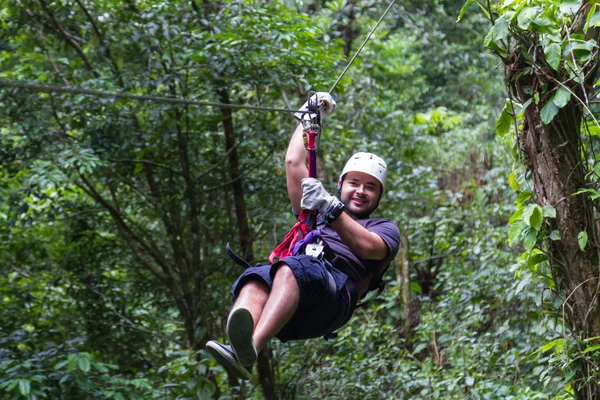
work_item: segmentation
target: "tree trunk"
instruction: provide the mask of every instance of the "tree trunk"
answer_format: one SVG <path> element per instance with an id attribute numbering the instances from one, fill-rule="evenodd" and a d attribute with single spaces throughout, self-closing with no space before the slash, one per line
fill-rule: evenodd
<path id="1" fill-rule="evenodd" d="M 251 231 L 249 226 L 243 184 L 236 147 L 237 143 L 234 129 L 231 109 L 225 108 L 221 108 L 221 112 L 223 117 L 223 125 L 226 141 L 226 150 L 228 157 L 230 176 L 234 198 L 236 217 L 242 255 L 245 260 L 251 263 L 254 258 L 252 244 L 252 238 Z M 271 352 L 266 348 L 259 354 L 258 361 L 258 365 L 259 381 L 263 390 L 265 399 L 276 399 L 273 372 L 271 366 Z M 229 92 L 225 89 L 218 89 L 217 93 L 221 102 L 228 104 L 230 103 Z"/>
<path id="2" fill-rule="evenodd" d="M 599 274 L 598 237 L 597 227 L 594 221 L 594 203 L 587 195 L 573 195 L 579 190 L 587 187 L 586 176 L 586 166 L 582 163 L 581 124 L 583 112 L 580 104 L 570 101 L 547 126 L 541 121 L 541 110 L 544 104 L 530 104 L 525 113 L 526 128 L 520 141 L 527 158 L 528 167 L 532 173 L 536 198 L 539 206 L 550 205 L 556 209 L 556 218 L 545 218 L 546 238 L 554 230 L 560 231 L 560 240 L 547 240 L 546 245 L 555 283 L 559 292 L 564 296 L 563 311 L 570 328 L 578 340 L 600 336 L 600 311 L 597 301 L 598 278 Z M 600 393 L 597 383 L 600 378 L 597 373 L 592 372 L 595 365 L 590 358 L 581 357 L 580 361 L 583 367 L 579 370 L 574 389 L 580 399 L 597 399 Z M 535 84 L 535 77 L 513 82 L 515 92 L 522 102 L 528 101 L 527 88 Z M 581 232 L 586 232 L 589 239 L 584 251 L 580 248 L 578 236 Z M 571 88 L 577 93 L 577 88 Z"/>
<path id="3" fill-rule="evenodd" d="M 396 264 L 398 280 L 398 284 L 402 299 L 404 319 L 403 326 L 405 342 L 409 345 L 411 338 L 411 302 L 410 285 L 409 262 L 408 235 L 406 231 L 403 231 L 401 238 L 401 249 L 400 256 L 396 258 Z"/>
<path id="4" fill-rule="evenodd" d="M 244 191 L 237 151 L 237 142 L 234 130 L 231 108 L 220 108 L 223 117 L 222 121 L 226 140 L 226 152 L 228 155 L 230 178 L 233 192 L 236 215 L 236 219 L 239 235 L 242 257 L 250 262 L 253 260 L 252 237 L 249 226 Z M 230 103 L 229 92 L 225 89 L 218 89 L 217 93 L 221 102 L 228 104 Z"/>

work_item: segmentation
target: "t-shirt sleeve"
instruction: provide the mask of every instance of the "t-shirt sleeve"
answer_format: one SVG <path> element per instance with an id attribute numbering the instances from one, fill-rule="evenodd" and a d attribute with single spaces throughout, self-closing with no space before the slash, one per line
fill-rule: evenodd
<path id="1" fill-rule="evenodd" d="M 381 237 L 388 247 L 389 251 L 390 251 L 387 260 L 391 260 L 394 259 L 399 250 L 400 240 L 400 232 L 398 227 L 395 223 L 390 220 L 382 219 L 375 224 L 367 227 L 368 231 L 375 233 Z"/>

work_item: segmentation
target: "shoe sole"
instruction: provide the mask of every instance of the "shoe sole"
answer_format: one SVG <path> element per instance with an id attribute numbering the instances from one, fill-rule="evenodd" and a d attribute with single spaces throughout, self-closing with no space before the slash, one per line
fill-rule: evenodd
<path id="1" fill-rule="evenodd" d="M 212 342 L 208 342 L 206 346 L 207 350 L 220 365 L 224 367 L 227 372 L 232 375 L 239 379 L 247 380 L 251 379 L 252 375 L 249 371 L 243 371 L 233 366 L 238 362 L 231 359 L 229 355 L 217 344 L 213 344 Z"/>
<path id="2" fill-rule="evenodd" d="M 254 328 L 254 321 L 251 314 L 247 309 L 239 308 L 231 312 L 229 316 L 226 330 L 232 347 L 240 363 L 245 366 L 251 366 L 257 361 L 257 353 L 253 342 L 252 335 Z"/>

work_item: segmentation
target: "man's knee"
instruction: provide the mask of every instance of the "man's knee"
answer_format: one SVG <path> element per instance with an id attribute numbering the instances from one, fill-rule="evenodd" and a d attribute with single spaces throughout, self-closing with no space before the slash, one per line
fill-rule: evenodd
<path id="1" fill-rule="evenodd" d="M 240 290 L 240 294 L 242 291 L 246 291 L 254 293 L 268 293 L 270 292 L 270 288 L 266 283 L 259 279 L 248 279 L 247 281 L 243 283 L 241 288 Z"/>
<path id="2" fill-rule="evenodd" d="M 275 276 L 276 279 L 291 280 L 297 281 L 296 280 L 296 279 L 291 267 L 286 264 L 281 264 L 277 269 Z"/>

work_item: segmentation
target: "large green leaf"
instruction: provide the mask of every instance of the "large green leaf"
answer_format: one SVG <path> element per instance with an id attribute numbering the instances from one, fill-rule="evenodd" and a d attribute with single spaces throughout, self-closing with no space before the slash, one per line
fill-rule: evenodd
<path id="1" fill-rule="evenodd" d="M 552 121 L 559 111 L 560 110 L 558 106 L 552 101 L 548 100 L 544 106 L 541 111 L 541 117 L 542 121 L 544 124 L 548 124 Z"/>
<path id="2" fill-rule="evenodd" d="M 542 209 L 539 205 L 535 204 L 529 204 L 524 208 L 523 215 L 523 219 L 526 224 L 532 227 L 536 230 L 540 230 L 541 228 L 543 217 L 543 213 Z"/>
<path id="3" fill-rule="evenodd" d="M 526 231 L 523 241 L 524 244 L 527 251 L 531 252 L 535 245 L 537 241 L 537 238 L 538 232 L 535 228 L 531 227 L 529 227 Z"/>
<path id="4" fill-rule="evenodd" d="M 529 191 L 524 191 L 520 192 L 517 198 L 517 207 L 522 207 L 523 204 L 528 200 L 533 197 L 533 193 Z"/>
<path id="5" fill-rule="evenodd" d="M 556 218 L 556 209 L 550 205 L 545 205 L 543 208 L 543 217 L 554 218 Z"/>
<path id="6" fill-rule="evenodd" d="M 508 33 L 509 21 L 499 16 L 496 20 L 494 25 L 489 32 L 484 41 L 484 46 L 488 48 L 493 49 L 491 43 L 495 43 L 498 41 L 507 39 Z"/>
<path id="7" fill-rule="evenodd" d="M 559 2 L 559 8 L 560 12 L 564 14 L 564 15 L 571 16 L 575 14 L 580 8 L 582 3 L 582 0 L 563 0 Z"/>
<path id="8" fill-rule="evenodd" d="M 89 372 L 90 368 L 90 361 L 87 355 L 80 355 L 78 358 L 77 363 L 78 367 L 81 371 L 85 373 Z"/>
<path id="9" fill-rule="evenodd" d="M 510 224 L 511 223 L 518 220 L 523 218 L 523 216 L 524 208 L 518 208 L 511 216 L 509 220 Z"/>
<path id="10" fill-rule="evenodd" d="M 29 380 L 25 379 L 20 379 L 18 384 L 19 388 L 19 392 L 20 392 L 22 396 L 26 397 L 30 394 L 31 388 L 31 384 Z"/>
<path id="11" fill-rule="evenodd" d="M 573 196 L 581 194 L 588 194 L 590 199 L 593 200 L 600 198 L 600 191 L 599 191 L 595 189 L 581 189 L 579 190 L 573 194 Z"/>
<path id="12" fill-rule="evenodd" d="M 517 23 L 520 29 L 527 30 L 534 19 L 539 12 L 540 11 L 538 7 L 524 7 L 519 13 L 517 17 Z"/>
<path id="13" fill-rule="evenodd" d="M 517 191 L 519 188 L 519 184 L 516 176 L 514 172 L 511 172 L 509 175 L 508 180 L 510 187 L 515 191 Z"/>
<path id="14" fill-rule="evenodd" d="M 567 89 L 561 86 L 557 89 L 557 90 L 555 94 L 553 96 L 551 100 L 557 107 L 562 108 L 570 101 L 571 97 L 571 92 Z"/>
<path id="15" fill-rule="evenodd" d="M 509 130 L 513 121 L 513 117 L 511 113 L 507 111 L 506 106 L 495 124 L 495 131 L 498 135 L 502 136 L 509 132 Z"/>
<path id="16" fill-rule="evenodd" d="M 508 239 L 509 245 L 511 245 L 512 246 L 519 237 L 522 231 L 523 231 L 524 223 L 522 220 L 518 220 L 513 222 L 509 224 Z"/>
<path id="17" fill-rule="evenodd" d="M 586 231 L 580 231 L 578 235 L 578 243 L 581 250 L 584 251 L 586 247 L 588 239 L 588 235 Z"/>
<path id="18" fill-rule="evenodd" d="M 558 71 L 560 66 L 561 56 L 562 51 L 561 47 L 558 43 L 551 43 L 544 47 L 544 52 L 547 63 L 556 71 Z"/>

